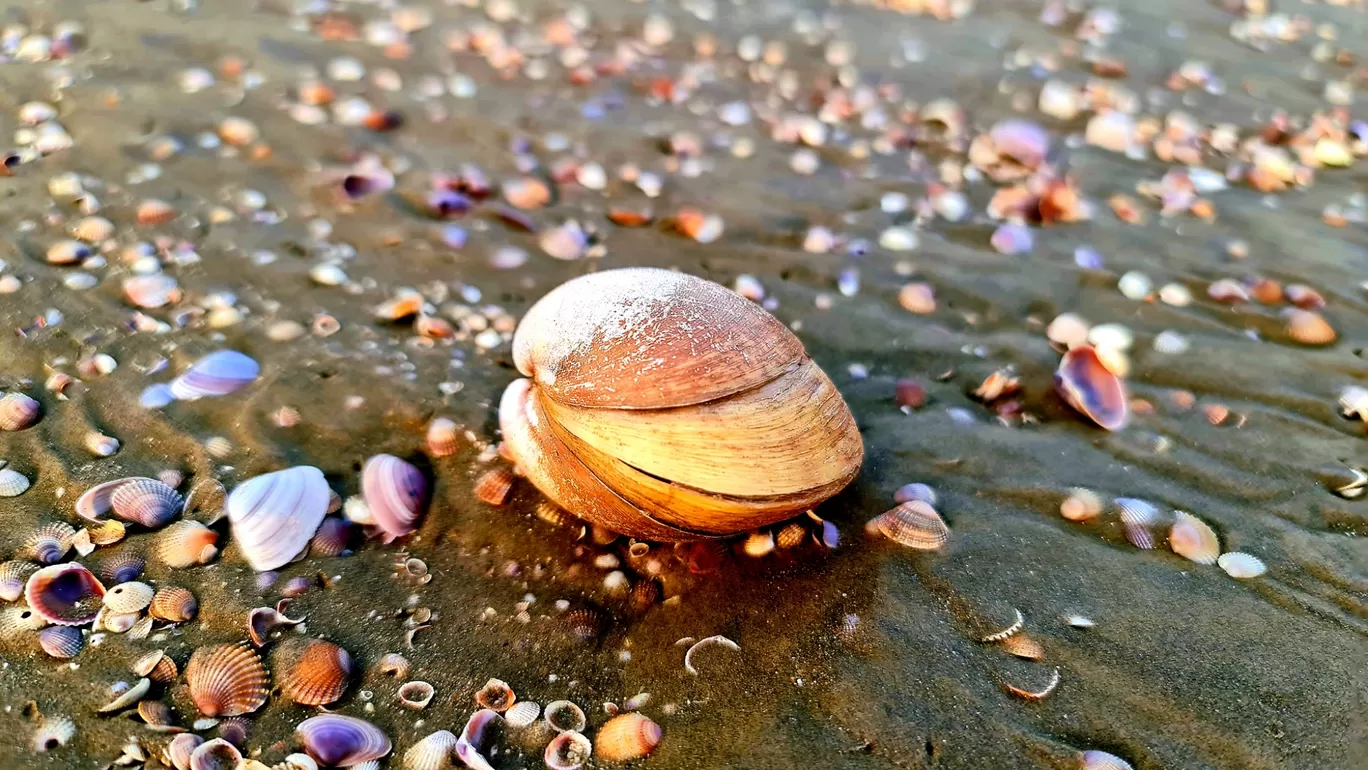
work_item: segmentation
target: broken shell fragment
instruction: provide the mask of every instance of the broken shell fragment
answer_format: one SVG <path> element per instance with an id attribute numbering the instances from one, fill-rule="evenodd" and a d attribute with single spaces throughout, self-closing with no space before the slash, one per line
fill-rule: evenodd
<path id="1" fill-rule="evenodd" d="M 228 497 L 226 507 L 235 540 L 252 567 L 259 572 L 276 569 L 288 563 L 306 549 L 328 511 L 331 492 L 321 471 L 313 466 L 298 466 L 255 477 L 237 486 Z"/>
<path id="2" fill-rule="evenodd" d="M 595 740 L 595 755 L 600 759 L 611 762 L 622 762 L 640 758 L 650 755 L 660 743 L 662 736 L 662 729 L 657 723 L 638 713 L 623 713 L 611 719 L 600 728 Z"/>
<path id="3" fill-rule="evenodd" d="M 247 629 L 249 637 L 255 646 L 262 647 L 269 641 L 273 632 L 281 628 L 296 626 L 302 623 L 304 619 L 293 619 L 286 616 L 273 607 L 260 607 L 254 609 L 249 613 L 247 621 Z"/>
<path id="4" fill-rule="evenodd" d="M 1125 426 L 1129 417 L 1129 400 L 1124 384 L 1120 378 L 1105 366 L 1096 349 L 1089 345 L 1078 345 L 1065 353 L 1055 376 L 1056 389 L 1069 405 L 1101 427 L 1108 430 L 1118 430 Z"/>
<path id="5" fill-rule="evenodd" d="M 142 678 L 134 685 L 118 694 L 116 698 L 98 710 L 98 713 L 106 714 L 119 712 L 134 706 L 142 700 L 150 690 L 151 684 L 150 679 Z"/>
<path id="6" fill-rule="evenodd" d="M 266 668 L 250 646 L 240 643 L 201 647 L 193 653 L 184 672 L 194 704 L 204 716 L 213 718 L 236 716 L 253 712 L 265 704 L 269 691 L 269 678 Z"/>
<path id="7" fill-rule="evenodd" d="M 879 533 L 900 544 L 917 550 L 934 551 L 943 548 L 949 539 L 949 530 L 942 518 L 929 504 L 920 500 L 910 500 L 882 514 L 872 522 Z"/>
<path id="8" fill-rule="evenodd" d="M 376 727 L 367 721 L 338 714 L 324 714 L 304 720 L 296 727 L 295 734 L 302 744 L 307 754 L 322 765 L 332 767 L 348 767 L 384 757 L 391 751 L 392 745 L 388 737 Z"/>
<path id="9" fill-rule="evenodd" d="M 397 698 L 401 704 L 408 708 L 416 710 L 422 710 L 430 703 L 435 695 L 435 688 L 429 682 L 414 680 L 402 684 L 397 692 Z"/>
<path id="10" fill-rule="evenodd" d="M 76 727 L 74 721 L 68 717 L 61 715 L 43 716 L 42 721 L 34 733 L 32 740 L 32 748 L 39 753 L 44 753 L 55 750 L 66 745 L 76 735 Z"/>
<path id="11" fill-rule="evenodd" d="M 65 563 L 39 569 L 28 578 L 25 588 L 25 600 L 34 613 L 50 623 L 68 626 L 79 626 L 92 622 L 100 612 L 105 591 L 104 587 L 87 568 L 77 563 Z"/>

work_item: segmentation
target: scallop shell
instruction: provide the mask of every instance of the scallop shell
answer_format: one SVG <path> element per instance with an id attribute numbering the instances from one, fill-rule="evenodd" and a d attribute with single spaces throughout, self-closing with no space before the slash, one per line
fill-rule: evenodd
<path id="1" fill-rule="evenodd" d="M 1105 366 L 1096 349 L 1089 345 L 1079 345 L 1065 353 L 1055 375 L 1056 389 L 1069 405 L 1101 427 L 1108 430 L 1119 430 L 1125 426 L 1129 418 L 1129 400 L 1123 380 Z"/>
<path id="2" fill-rule="evenodd" d="M 299 705 L 327 705 L 340 699 L 349 685 L 353 669 L 352 657 L 345 649 L 331 642 L 319 639 L 306 639 L 295 637 L 282 642 L 273 654 L 284 695 Z"/>
<path id="3" fill-rule="evenodd" d="M 426 441 L 430 454 L 434 457 L 446 457 L 456 453 L 459 449 L 460 433 L 460 426 L 449 418 L 439 417 L 434 419 L 429 425 L 426 436 Z"/>
<path id="4" fill-rule="evenodd" d="M 379 729 L 367 721 L 338 714 L 324 714 L 304 720 L 297 727 L 295 733 L 303 745 L 307 754 L 324 766 L 347 767 L 382 758 L 392 750 L 391 740 Z"/>
<path id="5" fill-rule="evenodd" d="M 18 431 L 26 429 L 37 423 L 41 414 L 41 406 L 38 401 L 22 393 L 10 393 L 0 398 L 0 431 Z"/>
<path id="6" fill-rule="evenodd" d="M 916 500 L 901 504 L 876 518 L 878 531 L 890 539 L 902 545 L 919 550 L 932 551 L 942 549 L 949 539 L 949 529 L 934 508 L 922 501 Z"/>
<path id="7" fill-rule="evenodd" d="M 63 522 L 50 522 L 39 527 L 26 541 L 22 549 L 23 554 L 40 564 L 53 564 L 61 560 L 71 548 L 76 529 Z"/>
<path id="8" fill-rule="evenodd" d="M 576 731 L 568 731 L 560 733 L 546 747 L 543 758 L 548 770 L 578 770 L 589 760 L 593 753 L 593 745 L 587 737 Z"/>
<path id="9" fill-rule="evenodd" d="M 1191 515 L 1178 510 L 1175 514 L 1176 519 L 1170 528 L 1169 535 L 1170 547 L 1175 553 L 1199 564 L 1210 565 L 1215 563 L 1220 554 L 1220 544 L 1217 535 L 1206 523 Z"/>
<path id="10" fill-rule="evenodd" d="M 196 521 L 182 519 L 167 527 L 158 534 L 154 547 L 154 553 L 162 563 L 172 568 L 181 569 L 208 563 L 216 557 L 219 551 L 216 544 L 219 534 Z"/>
<path id="11" fill-rule="evenodd" d="M 179 674 L 178 667 L 173 659 L 160 650 L 155 650 L 142 656 L 134 662 L 131 668 L 133 672 L 154 682 L 161 683 L 167 683 L 175 680 Z"/>
<path id="12" fill-rule="evenodd" d="M 548 726 L 557 732 L 582 731 L 587 724 L 586 715 L 578 705 L 568 700 L 558 700 L 550 703 L 544 708 L 543 717 Z"/>
<path id="13" fill-rule="evenodd" d="M 32 743 L 34 751 L 41 753 L 49 752 L 66 745 L 75 736 L 76 730 L 75 723 L 68 717 L 61 715 L 45 716 L 33 736 Z"/>
<path id="14" fill-rule="evenodd" d="M 243 759 L 240 750 L 231 743 L 220 738 L 216 738 L 205 742 L 194 749 L 189 759 L 189 770 L 235 770 Z"/>
<path id="15" fill-rule="evenodd" d="M 256 379 L 260 372 L 260 365 L 253 359 L 239 352 L 231 350 L 223 350 L 209 354 L 193 364 L 182 374 L 171 382 L 170 386 L 172 395 L 179 400 L 192 400 L 200 398 L 227 395 L 248 385 Z"/>
<path id="16" fill-rule="evenodd" d="M 1239 579 L 1247 579 L 1261 576 L 1267 572 L 1266 565 L 1258 558 L 1250 554 L 1242 552 L 1228 552 L 1220 556 L 1217 560 L 1218 565 L 1230 576 Z"/>
<path id="17" fill-rule="evenodd" d="M 174 715 L 170 706 L 163 702 L 152 700 L 144 700 L 138 704 L 137 710 L 140 717 L 149 725 L 163 727 L 174 725 Z"/>
<path id="18" fill-rule="evenodd" d="M 0 600 L 11 602 L 17 600 L 23 595 L 25 584 L 30 576 L 41 568 L 36 563 L 20 560 L 11 560 L 0 564 Z"/>
<path id="19" fill-rule="evenodd" d="M 105 582 L 111 585 L 115 585 L 135 579 L 141 575 L 145 565 L 145 559 L 137 554 L 126 550 L 106 559 L 101 563 L 100 572 Z"/>
<path id="20" fill-rule="evenodd" d="M 150 529 L 157 529 L 165 525 L 181 512 L 184 500 L 173 488 L 156 479 L 132 479 L 112 490 L 109 503 L 116 517 L 125 521 L 138 524 Z"/>
<path id="21" fill-rule="evenodd" d="M 537 721 L 541 712 L 540 705 L 531 701 L 517 701 L 502 714 L 506 722 L 511 727 L 519 729 L 527 727 Z"/>
<path id="22" fill-rule="evenodd" d="M 407 682 L 400 686 L 397 692 L 397 698 L 402 705 L 413 710 L 421 710 L 427 707 L 435 695 L 435 689 L 433 685 L 425 681 L 416 680 Z"/>
<path id="23" fill-rule="evenodd" d="M 506 682 L 491 677 L 475 695 L 476 703 L 482 708 L 498 712 L 503 712 L 516 702 L 516 696 L 512 688 Z"/>
<path id="24" fill-rule="evenodd" d="M 59 625 L 78 626 L 92 622 L 100 612 L 105 591 L 104 587 L 87 568 L 77 563 L 66 563 L 42 568 L 30 576 L 25 587 L 25 598 L 28 605 L 36 614 L 51 623 Z"/>
<path id="25" fill-rule="evenodd" d="M 144 583 L 135 581 L 129 581 L 114 586 L 108 589 L 104 597 L 103 603 L 110 613 L 120 614 L 138 613 L 150 604 L 155 594 L 154 588 Z"/>
<path id="26" fill-rule="evenodd" d="M 325 517 L 318 530 L 310 541 L 309 552 L 315 556 L 326 557 L 333 557 L 350 553 L 349 546 L 352 540 L 353 526 L 351 522 L 339 517 Z"/>
<path id="27" fill-rule="evenodd" d="M 168 746 L 165 752 L 165 758 L 168 763 L 177 770 L 189 770 L 191 756 L 196 749 L 205 742 L 203 737 L 191 733 L 183 733 L 175 737 Z"/>
<path id="28" fill-rule="evenodd" d="M 30 489 L 30 480 L 20 472 L 7 468 L 0 468 L 0 497 L 15 497 Z"/>
<path id="29" fill-rule="evenodd" d="M 627 761 L 644 757 L 652 753 L 658 745 L 662 737 L 662 729 L 657 723 L 638 713 L 625 713 L 612 718 L 600 728 L 595 740 L 595 754 L 599 759 L 614 762 Z"/>
<path id="30" fill-rule="evenodd" d="M 1080 759 L 1081 763 L 1080 770 L 1133 770 L 1132 765 L 1120 758 L 1107 752 L 1092 750 L 1081 752 Z"/>
<path id="31" fill-rule="evenodd" d="M 1067 498 L 1061 503 L 1060 512 L 1063 517 L 1072 521 L 1085 521 L 1095 517 L 1100 514 L 1104 506 L 1102 499 L 1096 492 L 1083 488 L 1073 488 Z"/>
<path id="32" fill-rule="evenodd" d="M 198 603 L 193 593 L 188 589 L 178 586 L 165 586 L 156 590 L 152 598 L 148 610 L 150 617 L 175 623 L 184 622 L 192 619 L 196 616 L 198 609 Z"/>
<path id="33" fill-rule="evenodd" d="M 331 492 L 321 471 L 313 466 L 296 466 L 253 478 L 237 486 L 228 497 L 226 506 L 234 537 L 251 566 L 259 572 L 276 569 L 288 563 L 304 551 L 320 526 L 329 508 Z"/>
<path id="34" fill-rule="evenodd" d="M 413 531 L 426 502 L 427 483 L 421 471 L 403 460 L 388 454 L 379 454 L 368 459 L 362 471 L 361 490 L 367 505 L 386 542 L 390 542 Z"/>
<path id="35" fill-rule="evenodd" d="M 457 736 L 447 730 L 439 730 L 418 741 L 404 754 L 403 763 L 404 770 L 448 770 L 453 767 L 451 758 L 458 742 Z"/>
<path id="36" fill-rule="evenodd" d="M 1156 547 L 1155 533 L 1162 530 L 1167 521 L 1166 515 L 1155 505 L 1147 501 L 1135 498 L 1116 498 L 1115 503 L 1118 509 L 1127 540 L 1137 547 L 1148 550 Z"/>
<path id="37" fill-rule="evenodd" d="M 266 668 L 251 647 L 244 643 L 209 646 L 197 649 L 186 666 L 185 673 L 191 696 L 200 712 L 207 717 L 237 716 L 255 711 L 266 702 L 269 690 L 269 678 Z"/>
<path id="38" fill-rule="evenodd" d="M 476 480 L 473 490 L 476 498 L 492 506 L 502 506 L 507 500 L 515 479 L 513 473 L 505 468 L 497 468 L 485 472 Z"/>
<path id="39" fill-rule="evenodd" d="M 154 482 L 158 480 L 144 477 L 128 477 L 102 483 L 87 490 L 78 498 L 75 504 L 75 510 L 78 515 L 89 521 L 97 523 L 104 521 L 104 516 L 112 510 L 112 499 L 115 492 L 124 485 L 135 482 Z"/>
<path id="40" fill-rule="evenodd" d="M 242 747 L 246 745 L 249 730 L 251 722 L 248 718 L 239 716 L 226 718 L 218 721 L 217 732 L 219 737 L 238 747 Z"/>
<path id="41" fill-rule="evenodd" d="M 69 626 L 50 626 L 41 630 L 38 636 L 40 646 L 49 656 L 59 659 L 68 659 L 73 657 L 81 651 L 85 644 L 85 639 L 81 629 Z"/>
<path id="42" fill-rule="evenodd" d="M 151 616 L 143 616 L 137 620 L 129 630 L 126 635 L 129 639 L 137 641 L 145 639 L 151 634 L 155 621 Z"/>

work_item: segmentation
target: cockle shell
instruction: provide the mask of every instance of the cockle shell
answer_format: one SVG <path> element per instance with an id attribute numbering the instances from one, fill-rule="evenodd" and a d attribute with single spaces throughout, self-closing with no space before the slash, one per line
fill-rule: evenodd
<path id="1" fill-rule="evenodd" d="M 500 422 L 508 448 L 530 480 L 559 506 L 609 529 L 642 539 L 676 541 L 699 539 L 759 528 L 812 506 L 843 488 L 858 472 L 864 451 L 851 414 L 828 377 L 809 359 L 797 338 L 763 309 L 726 288 L 694 277 L 653 268 L 599 272 L 573 280 L 548 293 L 527 312 L 515 334 L 512 353 L 518 369 L 530 379 L 512 382 L 500 401 Z"/>
<path id="2" fill-rule="evenodd" d="M 403 655 L 396 653 L 387 653 L 376 663 L 376 670 L 382 675 L 394 679 L 406 679 L 410 669 L 410 663 Z"/>
<path id="3" fill-rule="evenodd" d="M 385 453 L 371 457 L 362 469 L 361 490 L 368 508 L 386 543 L 415 531 L 417 520 L 421 515 L 426 502 L 427 484 L 421 470 L 401 459 Z"/>
<path id="4" fill-rule="evenodd" d="M 185 676 L 193 700 L 200 712 L 207 717 L 220 717 L 237 716 L 255 711 L 266 702 L 269 690 L 269 677 L 266 668 L 250 645 L 240 643 L 209 646 L 196 649 L 185 669 Z"/>
<path id="5" fill-rule="evenodd" d="M 193 364 L 170 384 L 172 394 L 179 400 L 192 400 L 200 398 L 226 395 L 250 384 L 260 374 L 260 365 L 253 359 L 239 352 L 231 350 L 223 350 L 209 354 Z"/>
<path id="6" fill-rule="evenodd" d="M 506 468 L 496 468 L 485 472 L 477 478 L 473 488 L 475 496 L 481 501 L 493 506 L 502 506 L 507 500 L 515 479 L 513 473 Z"/>
<path id="7" fill-rule="evenodd" d="M 0 600 L 11 602 L 18 600 L 23 595 L 25 584 L 30 576 L 40 569 L 39 565 L 24 560 L 11 560 L 0 564 Z"/>
<path id="8" fill-rule="evenodd" d="M 1168 522 L 1168 516 L 1152 503 L 1142 499 L 1122 497 L 1115 501 L 1127 540 L 1136 547 L 1148 550 L 1156 546 L 1155 533 L 1161 531 Z"/>
<path id="9" fill-rule="evenodd" d="M 347 553 L 354 529 L 352 523 L 345 519 L 337 517 L 325 517 L 310 542 L 309 549 L 311 554 L 324 557 L 330 557 L 342 555 Z"/>
<path id="10" fill-rule="evenodd" d="M 544 710 L 543 717 L 548 726 L 557 732 L 580 731 L 584 729 L 587 724 L 586 715 L 578 705 L 569 700 L 559 700 L 549 703 Z"/>
<path id="11" fill-rule="evenodd" d="M 949 529 L 936 511 L 929 504 L 918 500 L 903 503 L 879 516 L 873 522 L 881 534 L 902 545 L 918 550 L 932 551 L 942 549 L 949 539 Z"/>
<path id="12" fill-rule="evenodd" d="M 0 497 L 16 497 L 29 489 L 30 485 L 29 479 L 21 473 L 9 468 L 0 468 Z"/>
<path id="13" fill-rule="evenodd" d="M 122 540 L 126 533 L 126 528 L 123 522 L 112 519 L 108 519 L 101 522 L 92 522 L 85 527 L 93 544 L 97 546 L 111 545 Z"/>
<path id="14" fill-rule="evenodd" d="M 104 597 L 103 602 L 108 611 L 115 614 L 124 614 L 140 612 L 150 604 L 155 594 L 155 590 L 144 582 L 130 581 L 119 584 L 108 589 Z"/>
<path id="15" fill-rule="evenodd" d="M 1216 563 L 1230 576 L 1239 579 L 1247 579 L 1262 576 L 1267 570 L 1265 564 L 1258 558 L 1250 554 L 1242 552 L 1231 552 L 1220 555 Z"/>
<path id="16" fill-rule="evenodd" d="M 65 563 L 42 568 L 28 578 L 25 588 L 25 600 L 34 613 L 53 624 L 71 626 L 79 626 L 92 622 L 100 612 L 105 591 L 104 587 L 87 568 L 77 563 Z"/>
<path id="17" fill-rule="evenodd" d="M 133 306 L 146 309 L 156 309 L 177 302 L 182 295 L 177 281 L 174 277 L 161 273 L 148 275 L 134 276 L 124 279 L 122 286 L 124 298 Z"/>
<path id="18" fill-rule="evenodd" d="M 163 683 L 174 681 L 179 674 L 178 667 L 173 659 L 160 650 L 155 650 L 144 655 L 137 659 L 130 668 L 133 672 L 154 682 Z"/>
<path id="19" fill-rule="evenodd" d="M 308 755 L 325 766 L 347 767 L 382 758 L 392 750 L 391 740 L 376 727 L 367 721 L 338 714 L 322 714 L 305 720 L 298 725 L 295 732 Z"/>
<path id="20" fill-rule="evenodd" d="M 1081 753 L 1079 770 L 1133 770 L 1132 765 L 1124 760 L 1110 753 L 1094 750 L 1089 750 Z"/>
<path id="21" fill-rule="evenodd" d="M 638 713 L 625 713 L 612 718 L 600 728 L 595 740 L 595 754 L 599 759 L 612 762 L 627 761 L 647 756 L 653 752 L 660 742 L 662 735 L 662 729 L 657 723 Z"/>
<path id="22" fill-rule="evenodd" d="M 194 749 L 189 758 L 188 770 L 236 770 L 242 759 L 241 751 L 231 743 L 220 738 L 216 738 L 205 742 Z"/>
<path id="23" fill-rule="evenodd" d="M 14 606 L 0 609 L 0 639 L 10 639 L 21 636 L 28 636 L 30 632 L 38 630 L 47 625 L 48 621 L 30 608 L 22 606 Z"/>
<path id="24" fill-rule="evenodd" d="M 296 466 L 256 477 L 237 486 L 227 498 L 227 511 L 235 540 L 252 567 L 260 572 L 276 569 L 286 564 L 303 552 L 318 529 L 328 511 L 331 491 L 321 471 L 313 466 Z"/>
<path id="25" fill-rule="evenodd" d="M 151 617 L 172 622 L 184 622 L 192 619 L 196 616 L 198 609 L 198 601 L 190 590 L 179 586 L 164 586 L 156 590 L 147 612 Z"/>
<path id="26" fill-rule="evenodd" d="M 576 731 L 566 731 L 556 736 L 546 748 L 543 757 L 545 763 L 549 770 L 578 770 L 589 760 L 593 753 L 593 745 L 587 737 Z"/>
<path id="27" fill-rule="evenodd" d="M 1098 425 L 1108 430 L 1118 430 L 1125 426 L 1129 418 L 1129 400 L 1123 380 L 1105 366 L 1096 349 L 1089 345 L 1078 345 L 1064 354 L 1055 376 L 1056 389 L 1068 404 Z"/>
<path id="28" fill-rule="evenodd" d="M 320 639 L 305 639 L 296 637 L 284 641 L 273 653 L 275 668 L 280 679 L 283 693 L 297 704 L 314 706 L 331 704 L 341 698 L 349 684 L 353 669 L 352 657 L 345 649 L 333 643 Z"/>
<path id="29" fill-rule="evenodd" d="M 438 417 L 433 419 L 428 428 L 426 436 L 426 441 L 430 454 L 434 457 L 445 457 L 454 454 L 459 449 L 460 427 L 453 421 L 444 417 Z"/>
<path id="30" fill-rule="evenodd" d="M 39 527 L 24 543 L 23 554 L 39 564 L 53 564 L 61 560 L 71 548 L 76 529 L 63 522 L 50 522 Z"/>
<path id="31" fill-rule="evenodd" d="M 157 535 L 154 546 L 155 554 L 161 562 L 173 568 L 181 569 L 208 563 L 220 552 L 216 545 L 218 533 L 195 521 L 181 520 L 167 527 Z"/>
<path id="32" fill-rule="evenodd" d="M 521 729 L 531 725 L 540 717 L 541 709 L 538 703 L 530 701 L 518 701 L 503 713 L 504 721 L 511 727 Z"/>
<path id="33" fill-rule="evenodd" d="M 55 625 L 42 629 L 38 636 L 40 646 L 49 656 L 59 659 L 68 659 L 73 657 L 81 651 L 85 644 L 84 635 L 78 627 Z"/>
<path id="34" fill-rule="evenodd" d="M 145 558 L 126 550 L 104 560 L 100 568 L 101 576 L 107 584 L 114 585 L 134 579 L 140 576 L 145 566 Z"/>
<path id="35" fill-rule="evenodd" d="M 1181 511 L 1175 511 L 1175 520 L 1170 528 L 1169 537 L 1170 547 L 1175 553 L 1199 564 L 1210 565 L 1215 563 L 1220 554 L 1220 542 L 1215 532 L 1206 523 L 1191 515 Z"/>
<path id="36" fill-rule="evenodd" d="M 0 431 L 18 431 L 26 429 L 37 423 L 41 414 L 41 406 L 38 401 L 22 393 L 9 393 L 0 398 Z"/>
<path id="37" fill-rule="evenodd" d="M 458 741 L 457 736 L 447 730 L 439 730 L 425 737 L 416 743 L 403 755 L 403 766 L 405 770 L 453 770 L 452 757 Z"/>
<path id="38" fill-rule="evenodd" d="M 138 524 L 149 529 L 158 529 L 172 520 L 183 509 L 183 500 L 180 494 L 160 480 L 143 478 L 136 478 L 119 485 L 110 492 L 109 503 L 116 517 L 125 521 Z"/>
<path id="39" fill-rule="evenodd" d="M 168 746 L 165 753 L 167 759 L 176 770 L 189 770 L 191 756 L 196 749 L 205 742 L 205 739 L 192 733 L 183 733 L 175 737 Z"/>
<path id="40" fill-rule="evenodd" d="M 34 734 L 32 741 L 33 749 L 40 754 L 65 746 L 75 736 L 76 728 L 74 721 L 65 715 L 52 715 L 43 717 L 42 721 Z"/>

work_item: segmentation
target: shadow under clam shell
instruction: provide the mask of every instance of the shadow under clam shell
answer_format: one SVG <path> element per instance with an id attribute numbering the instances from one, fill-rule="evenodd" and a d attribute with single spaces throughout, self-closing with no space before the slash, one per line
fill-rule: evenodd
<path id="1" fill-rule="evenodd" d="M 1101 427 L 1108 430 L 1118 430 L 1124 427 L 1129 419 L 1129 400 L 1125 386 L 1121 379 L 1104 365 L 1096 350 L 1090 345 L 1079 345 L 1065 353 L 1055 375 L 1056 388 L 1064 400 L 1077 411 Z"/>

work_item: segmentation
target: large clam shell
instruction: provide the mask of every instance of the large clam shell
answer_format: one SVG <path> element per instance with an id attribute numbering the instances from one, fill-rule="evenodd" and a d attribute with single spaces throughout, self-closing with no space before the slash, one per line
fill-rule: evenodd
<path id="1" fill-rule="evenodd" d="M 297 704 L 314 706 L 330 704 L 340 699 L 348 687 L 353 669 L 352 657 L 345 649 L 331 642 L 319 639 L 307 639 L 295 637 L 282 642 L 272 655 L 276 662 L 276 670 L 281 679 L 283 693 Z"/>
<path id="2" fill-rule="evenodd" d="M 391 740 L 378 728 L 366 721 L 338 714 L 322 714 L 305 720 L 298 725 L 295 732 L 308 755 L 324 766 L 347 767 L 382 758 L 392 750 Z"/>
<path id="3" fill-rule="evenodd" d="M 1064 354 L 1055 376 L 1056 389 L 1069 405 L 1101 427 L 1108 430 L 1118 430 L 1124 427 L 1129 419 L 1129 400 L 1123 380 L 1106 367 L 1093 346 L 1081 345 L 1073 348 Z"/>
<path id="4" fill-rule="evenodd" d="M 421 471 L 410 463 L 388 454 L 379 454 L 368 459 L 362 471 L 361 488 L 367 506 L 386 543 L 413 532 L 426 502 L 427 482 Z"/>
<path id="5" fill-rule="evenodd" d="M 104 587 L 87 568 L 77 563 L 65 563 L 42 568 L 28 578 L 25 588 L 25 598 L 29 606 L 36 614 L 49 622 L 57 625 L 78 626 L 92 622 L 100 612 L 105 591 Z"/>
<path id="6" fill-rule="evenodd" d="M 266 702 L 269 691 L 269 676 L 264 665 L 250 645 L 239 643 L 216 645 L 197 649 L 191 657 L 185 669 L 185 676 L 193 702 L 205 717 L 229 717 L 254 712 Z"/>
<path id="7" fill-rule="evenodd" d="M 260 372 L 260 365 L 253 359 L 239 352 L 231 350 L 223 350 L 209 354 L 195 362 L 182 374 L 171 382 L 170 386 L 172 395 L 179 400 L 192 400 L 204 397 L 221 396 L 231 393 L 249 384 L 256 379 Z"/>
<path id="8" fill-rule="evenodd" d="M 313 466 L 296 466 L 253 478 L 236 487 L 228 497 L 227 512 L 235 539 L 247 560 L 256 571 L 267 571 L 281 567 L 303 552 L 319 527 L 328 510 L 331 492 L 321 471 Z"/>

